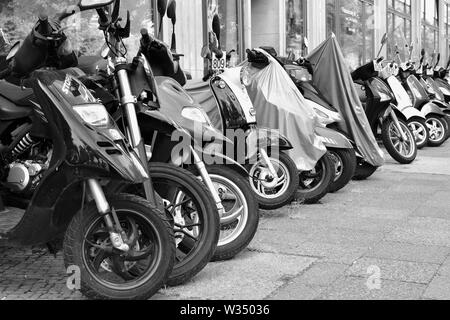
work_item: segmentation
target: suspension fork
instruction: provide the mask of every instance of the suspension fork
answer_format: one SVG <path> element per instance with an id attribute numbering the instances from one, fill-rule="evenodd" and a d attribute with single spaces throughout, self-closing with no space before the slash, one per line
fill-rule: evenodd
<path id="1" fill-rule="evenodd" d="M 143 138 L 142 137 L 136 111 L 136 97 L 133 95 L 128 75 L 127 66 L 127 59 L 119 57 L 115 61 L 115 65 L 116 75 L 120 89 L 121 97 L 121 105 L 124 111 L 127 126 L 126 133 L 131 144 L 138 154 L 149 177 L 150 178 L 143 183 L 145 192 L 146 199 L 156 206 L 158 206 L 157 204 L 156 197 L 152 182 L 148 169 L 148 161 L 147 154 Z"/>
<path id="2" fill-rule="evenodd" d="M 127 253 L 130 249 L 129 245 L 124 242 L 124 235 L 122 230 L 117 230 L 117 228 L 120 228 L 120 225 L 116 225 L 117 217 L 114 217 L 115 213 L 112 211 L 110 206 L 106 198 L 103 190 L 99 182 L 94 179 L 88 180 L 88 185 L 92 196 L 96 204 L 98 212 L 103 218 L 110 235 L 110 239 L 114 247 L 119 250 Z"/>
<path id="3" fill-rule="evenodd" d="M 390 115 L 392 118 L 397 129 L 400 133 L 403 140 L 403 141 L 407 141 L 408 139 L 405 132 L 404 132 L 399 120 L 394 110 L 392 109 L 391 108 Z"/>
<path id="4" fill-rule="evenodd" d="M 201 159 L 197 153 L 194 148 L 191 147 L 191 152 L 193 156 L 195 166 L 199 172 L 202 179 L 205 184 L 211 193 L 216 204 L 219 214 L 220 219 L 224 216 L 225 212 L 221 199 L 216 189 L 208 172 L 204 163 Z"/>
<path id="5" fill-rule="evenodd" d="M 267 166 L 271 175 L 272 175 L 271 179 L 278 179 L 278 175 L 277 172 L 274 167 L 272 162 L 269 157 L 265 149 L 261 147 L 259 151 L 262 159 Z"/>

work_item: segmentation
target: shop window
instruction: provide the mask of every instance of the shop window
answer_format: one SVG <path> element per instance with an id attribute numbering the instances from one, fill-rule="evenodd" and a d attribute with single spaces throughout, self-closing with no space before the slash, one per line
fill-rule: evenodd
<path id="1" fill-rule="evenodd" d="M 445 59 L 446 57 L 445 63 L 447 63 L 447 60 L 450 59 L 450 2 L 447 2 L 445 5 L 446 13 L 445 27 L 446 43 L 446 54 Z"/>
<path id="2" fill-rule="evenodd" d="M 240 62 L 240 61 L 243 56 L 243 51 L 241 39 L 242 39 L 241 21 L 242 21 L 240 12 L 241 0 L 208 0 L 208 9 L 207 30 L 208 32 L 212 31 L 212 21 L 215 14 L 219 15 L 221 23 L 221 46 L 223 51 L 228 51 L 235 50 L 235 52 L 232 56 L 230 63 L 231 66 L 233 66 Z"/>
<path id="3" fill-rule="evenodd" d="M 327 33 L 334 32 L 341 45 L 345 57 L 349 66 L 352 70 L 365 63 L 365 62 L 374 58 L 374 3 L 370 0 L 327 0 Z"/>
<path id="4" fill-rule="evenodd" d="M 407 47 L 412 43 L 412 28 L 411 5 L 411 0 L 387 0 L 388 2 L 387 24 L 388 40 L 387 46 L 388 58 L 394 58 L 395 48 L 397 46 L 400 52 L 401 59 L 404 60 L 409 57 Z"/>
<path id="5" fill-rule="evenodd" d="M 438 0 L 422 0 L 422 46 L 425 50 L 428 55 L 438 51 L 439 45 L 439 4 Z"/>
<path id="6" fill-rule="evenodd" d="M 306 35 L 306 0 L 286 0 L 286 49 L 287 53 L 292 52 L 297 56 L 302 56 L 307 54 L 304 40 Z"/>

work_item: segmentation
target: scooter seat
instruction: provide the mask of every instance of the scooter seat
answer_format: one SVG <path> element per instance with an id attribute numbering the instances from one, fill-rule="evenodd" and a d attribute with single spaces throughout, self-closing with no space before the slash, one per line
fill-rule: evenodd
<path id="1" fill-rule="evenodd" d="M 13 103 L 18 106 L 27 107 L 31 106 L 30 100 L 34 95 L 32 89 L 25 88 L 25 89 L 21 87 L 8 82 L 1 79 L 0 84 L 0 95 Z"/>

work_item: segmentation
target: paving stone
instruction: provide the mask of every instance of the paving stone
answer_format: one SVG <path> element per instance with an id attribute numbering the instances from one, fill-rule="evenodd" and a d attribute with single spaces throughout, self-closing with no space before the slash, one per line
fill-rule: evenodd
<path id="1" fill-rule="evenodd" d="M 436 264 L 422 263 L 410 262 L 394 260 L 386 260 L 370 258 L 362 258 L 356 262 L 353 266 L 348 269 L 346 273 L 349 276 L 356 276 L 365 278 L 369 278 L 371 273 L 367 270 L 374 266 L 379 268 L 381 279 L 388 280 L 407 282 L 425 284 L 429 284 L 437 272 L 440 266 Z"/>
<path id="2" fill-rule="evenodd" d="M 300 300 L 313 300 L 319 297 L 320 295 L 326 288 L 322 287 L 307 285 L 303 283 L 293 282 L 277 291 L 277 292 L 266 299 L 268 300 L 292 300 L 296 301 Z"/>
<path id="3" fill-rule="evenodd" d="M 386 241 L 378 244 L 366 254 L 367 257 L 380 258 L 398 260 L 416 262 L 424 262 L 440 264 L 443 263 L 446 258 L 450 253 L 450 248 L 446 247 L 420 245 L 406 244 L 408 243 L 390 242 Z"/>
<path id="4" fill-rule="evenodd" d="M 212 263 L 208 265 L 204 271 L 197 276 L 190 282 L 180 287 L 167 289 L 166 294 L 171 295 L 178 295 L 182 300 L 186 297 L 192 297 L 215 300 L 219 299 L 244 300 L 261 300 L 268 296 L 277 289 L 285 284 L 287 278 L 293 278 L 302 272 L 317 260 L 316 259 L 301 257 L 262 253 L 250 252 L 246 252 L 238 259 L 220 263 Z"/>
<path id="5" fill-rule="evenodd" d="M 450 276 L 436 276 L 430 284 L 425 292 L 424 297 L 424 298 L 428 299 L 441 300 L 450 300 Z"/>
<path id="6" fill-rule="evenodd" d="M 329 300 L 417 300 L 421 298 L 427 286 L 422 284 L 408 283 L 396 281 L 383 280 L 381 283 L 380 289 L 370 289 L 367 285 L 367 279 L 357 277 L 347 276 L 338 280 L 318 297 L 318 299 Z"/>

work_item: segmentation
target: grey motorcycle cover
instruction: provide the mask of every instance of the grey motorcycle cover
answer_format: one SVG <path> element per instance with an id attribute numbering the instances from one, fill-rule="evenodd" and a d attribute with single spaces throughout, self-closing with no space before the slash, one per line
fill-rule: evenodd
<path id="1" fill-rule="evenodd" d="M 245 62 L 244 65 L 248 68 L 250 84 L 246 87 L 256 112 L 257 123 L 259 127 L 264 127 L 279 130 L 281 134 L 288 138 L 295 149 L 289 151 L 289 155 L 295 162 L 300 171 L 311 171 L 326 152 L 327 150 L 323 142 L 322 138 L 315 133 L 315 128 L 320 126 L 316 114 L 312 108 L 306 103 L 304 98 L 282 66 L 271 56 L 264 51 L 259 49 L 255 49 L 268 57 L 270 64 L 262 69 L 253 67 L 251 63 Z"/>
<path id="2" fill-rule="evenodd" d="M 351 75 L 336 37 L 333 35 L 320 45 L 309 55 L 308 60 L 312 63 L 314 71 L 313 82 L 332 105 L 338 109 L 345 122 L 339 124 L 341 130 L 347 134 L 356 144 L 358 150 L 364 158 L 366 162 L 376 167 L 382 166 L 385 160 L 383 151 L 380 149 L 374 136 L 354 85 Z"/>

